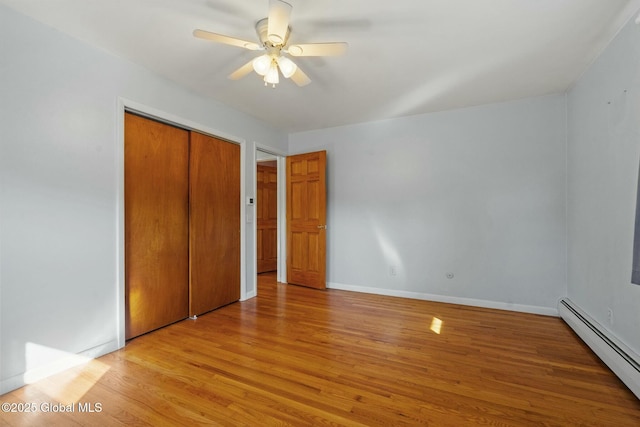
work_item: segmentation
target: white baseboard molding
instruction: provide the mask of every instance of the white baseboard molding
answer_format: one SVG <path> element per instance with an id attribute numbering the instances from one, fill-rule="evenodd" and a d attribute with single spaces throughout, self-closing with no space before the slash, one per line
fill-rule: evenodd
<path id="1" fill-rule="evenodd" d="M 91 360 L 119 349 L 117 339 L 76 354 L 70 353 L 51 362 L 43 365 L 32 368 L 21 374 L 16 375 L 0 381 L 0 395 L 22 387 L 26 385 L 76 366 L 86 363 Z"/>
<path id="2" fill-rule="evenodd" d="M 333 289 L 381 295 L 423 300 L 446 303 L 478 307 L 537 314 L 558 317 L 558 310 L 550 307 L 534 306 L 492 301 L 459 297 L 447 296 L 407 291 L 350 285 L 328 282 L 326 287 Z"/>
<path id="3" fill-rule="evenodd" d="M 568 298 L 562 298 L 558 304 L 558 311 L 561 317 L 592 350 L 620 379 L 640 400 L 640 356 L 628 347 Z"/>

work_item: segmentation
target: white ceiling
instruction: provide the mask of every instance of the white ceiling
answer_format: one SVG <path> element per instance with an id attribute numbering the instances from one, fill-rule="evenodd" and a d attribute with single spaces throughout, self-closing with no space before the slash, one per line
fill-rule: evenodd
<path id="1" fill-rule="evenodd" d="M 346 41 L 350 48 L 345 56 L 322 58 L 294 58 L 313 82 L 302 89 L 284 78 L 276 88 L 265 87 L 261 78 L 253 73 L 238 81 L 227 80 L 227 75 L 259 53 L 193 38 L 192 31 L 198 28 L 257 42 L 254 23 L 267 15 L 269 0 L 0 0 L 4 4 L 79 39 L 142 65 L 179 84 L 289 132 L 294 132 L 563 92 L 570 87 L 640 6 L 640 0 L 397 0 L 388 2 L 365 0 L 288 0 L 293 6 L 290 43 Z"/>

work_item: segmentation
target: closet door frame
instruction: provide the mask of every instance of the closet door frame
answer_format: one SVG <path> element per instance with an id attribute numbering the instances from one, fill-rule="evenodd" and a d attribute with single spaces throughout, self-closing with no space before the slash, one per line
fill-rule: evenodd
<path id="1" fill-rule="evenodd" d="M 117 183 L 116 192 L 117 204 L 116 229 L 117 233 L 116 252 L 116 258 L 117 314 L 118 321 L 117 344 L 119 349 L 125 346 L 125 262 L 124 197 L 124 124 L 125 112 L 127 111 L 188 130 L 191 130 L 225 140 L 240 146 L 240 297 L 240 301 L 247 299 L 246 260 L 246 220 L 246 206 L 244 202 L 246 198 L 246 140 L 212 128 L 125 98 L 120 97 L 117 101 L 117 128 L 116 167 Z"/>

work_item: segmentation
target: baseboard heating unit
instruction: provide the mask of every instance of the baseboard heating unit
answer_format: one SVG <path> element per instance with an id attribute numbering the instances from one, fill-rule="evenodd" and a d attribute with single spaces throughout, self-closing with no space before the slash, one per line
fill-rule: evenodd
<path id="1" fill-rule="evenodd" d="M 622 343 L 576 305 L 565 297 L 558 302 L 558 309 L 559 315 L 594 352 L 626 385 L 640 400 L 640 357 L 634 352 Z"/>

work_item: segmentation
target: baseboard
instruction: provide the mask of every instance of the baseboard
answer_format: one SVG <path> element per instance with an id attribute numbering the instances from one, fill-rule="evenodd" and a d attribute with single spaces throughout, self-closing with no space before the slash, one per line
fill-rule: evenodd
<path id="1" fill-rule="evenodd" d="M 326 284 L 329 289 L 345 290 L 349 291 L 415 299 L 438 302 L 470 306 L 495 309 L 520 312 L 558 317 L 558 312 L 555 308 L 517 304 L 484 300 L 458 297 L 438 295 L 425 293 L 360 286 L 356 285 L 349 285 L 330 282 Z"/>
<path id="2" fill-rule="evenodd" d="M 117 339 L 76 354 L 70 353 L 49 363 L 36 367 L 25 372 L 0 381 L 0 395 L 4 394 L 39 380 L 63 371 L 72 367 L 80 365 L 96 358 L 112 352 L 118 349 Z"/>
<path id="3" fill-rule="evenodd" d="M 558 304 L 558 311 L 561 317 L 592 350 L 620 379 L 640 400 L 640 356 L 629 348 L 568 298 L 562 298 Z"/>

